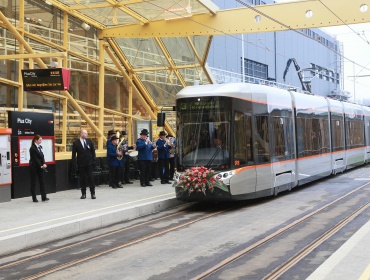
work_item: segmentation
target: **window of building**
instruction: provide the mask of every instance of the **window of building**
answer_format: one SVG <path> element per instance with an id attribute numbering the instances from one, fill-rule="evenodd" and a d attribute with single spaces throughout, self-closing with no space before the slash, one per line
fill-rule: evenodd
<path id="1" fill-rule="evenodd" d="M 245 71 L 246 75 L 253 77 L 264 79 L 267 79 L 268 77 L 268 65 L 257 62 L 247 59 L 245 59 L 244 62 Z"/>

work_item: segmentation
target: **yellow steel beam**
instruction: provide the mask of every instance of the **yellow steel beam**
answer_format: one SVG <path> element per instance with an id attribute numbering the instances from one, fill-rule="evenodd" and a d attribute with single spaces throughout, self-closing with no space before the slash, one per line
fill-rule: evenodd
<path id="1" fill-rule="evenodd" d="M 355 1 L 339 0 L 307 0 L 302 1 L 262 5 L 244 8 L 224 10 L 219 11 L 213 16 L 208 13 L 194 15 L 189 18 L 183 18 L 169 21 L 163 20 L 153 21 L 145 25 L 139 25 L 135 24 L 123 26 L 119 26 L 106 28 L 100 32 L 99 37 L 132 38 L 175 37 L 181 37 L 199 35 L 216 35 L 283 31 L 291 29 L 298 29 L 317 28 L 342 25 L 347 24 L 354 24 L 370 22 L 370 9 L 365 12 L 360 11 L 361 5 L 366 5 L 370 8 L 370 0 Z M 311 15 L 311 17 L 306 17 L 306 15 Z"/>
<path id="2" fill-rule="evenodd" d="M 56 57 L 54 58 L 61 57 L 67 57 L 67 53 L 65 52 L 61 52 L 59 53 L 42 53 L 18 54 L 0 55 L 0 60 L 15 59 L 19 59 L 36 58 L 43 58 Z"/>
<path id="3" fill-rule="evenodd" d="M 154 38 L 159 47 L 164 55 L 166 59 L 170 65 L 171 69 L 170 70 L 174 72 L 180 83 L 181 83 L 182 87 L 186 87 L 186 83 L 179 71 L 176 68 L 176 66 L 170 54 L 162 40 L 159 38 Z"/>

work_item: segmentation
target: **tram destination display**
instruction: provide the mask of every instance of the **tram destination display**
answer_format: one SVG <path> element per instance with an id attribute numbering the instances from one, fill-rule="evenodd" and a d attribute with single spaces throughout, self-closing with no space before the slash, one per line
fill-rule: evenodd
<path id="1" fill-rule="evenodd" d="M 52 69 L 46 68 L 48 69 L 34 69 L 22 70 L 23 86 L 25 91 L 37 91 L 60 90 L 69 90 L 69 83 L 70 71 L 69 69 L 55 68 L 50 68 Z"/>

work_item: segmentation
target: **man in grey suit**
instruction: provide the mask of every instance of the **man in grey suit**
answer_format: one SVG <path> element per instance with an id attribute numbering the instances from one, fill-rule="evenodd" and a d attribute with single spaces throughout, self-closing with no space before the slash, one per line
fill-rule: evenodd
<path id="1" fill-rule="evenodd" d="M 93 180 L 93 176 L 92 172 L 94 167 L 96 158 L 94 145 L 91 139 L 87 138 L 88 134 L 86 130 L 80 130 L 80 138 L 73 142 L 72 151 L 72 173 L 78 171 L 80 178 L 80 182 L 81 190 L 82 194 L 81 199 L 86 199 L 86 190 L 88 184 L 90 188 L 91 198 L 96 200 L 95 191 L 95 185 Z"/>

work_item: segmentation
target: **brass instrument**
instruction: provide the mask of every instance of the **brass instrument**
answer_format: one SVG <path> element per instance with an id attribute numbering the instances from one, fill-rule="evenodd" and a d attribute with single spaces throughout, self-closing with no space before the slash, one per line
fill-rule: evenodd
<path id="1" fill-rule="evenodd" d="M 123 140 L 120 140 L 117 146 L 116 152 L 119 153 L 117 152 L 121 152 L 122 155 L 118 156 L 117 157 L 118 160 L 122 160 L 124 152 L 123 154 L 123 147 L 122 143 L 126 140 L 124 136 L 122 139 Z M 120 136 L 120 132 L 118 131 L 117 131 L 116 136 L 119 140 Z"/>

